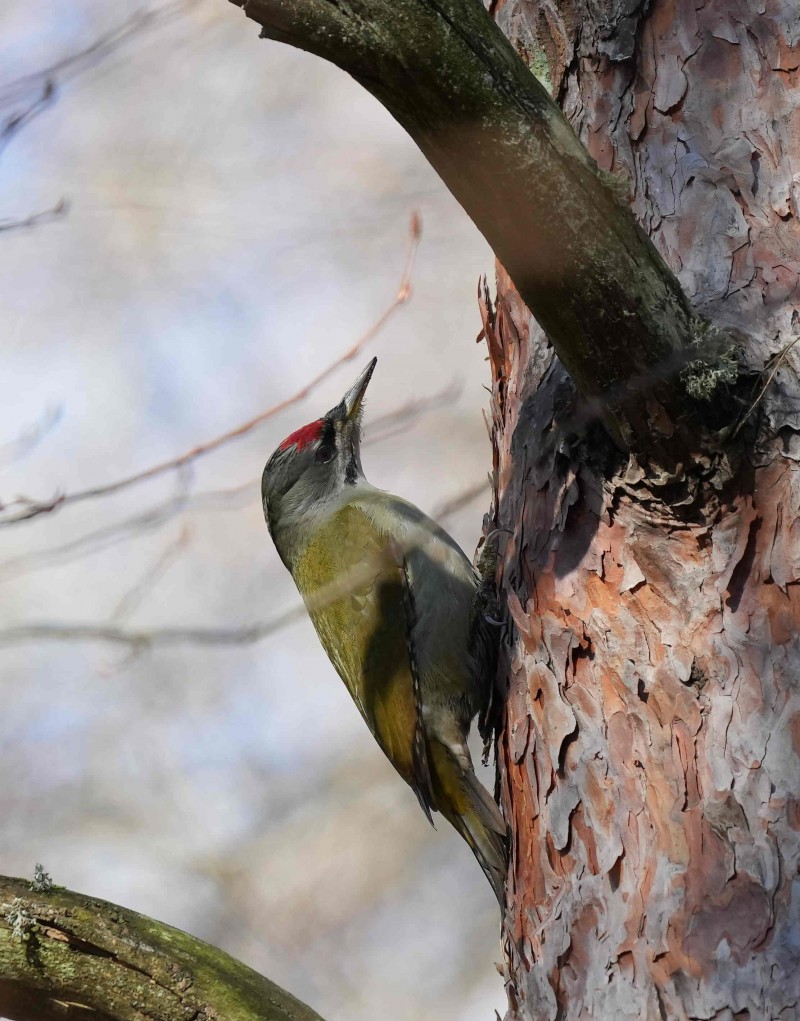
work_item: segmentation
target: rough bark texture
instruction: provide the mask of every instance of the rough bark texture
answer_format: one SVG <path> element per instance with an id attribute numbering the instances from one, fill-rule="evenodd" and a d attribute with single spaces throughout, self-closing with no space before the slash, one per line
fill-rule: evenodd
<path id="1" fill-rule="evenodd" d="M 118 906 L 58 888 L 37 892 L 22 880 L 0 877 L 0 1016 L 16 1021 L 64 1021 L 71 1018 L 102 1021 L 213 1021 L 321 1021 L 320 1016 L 274 984 L 214 947 L 168 926 Z"/>
<path id="2" fill-rule="evenodd" d="M 695 303 L 715 322 L 747 333 L 746 360 L 753 371 L 778 368 L 758 409 L 737 436 L 724 486 L 683 489 L 678 476 L 661 486 L 633 460 L 619 464 L 573 423 L 582 406 L 562 366 L 501 269 L 496 306 L 482 299 L 493 368 L 498 524 L 514 531 L 506 546 L 502 584 L 512 623 L 506 650 L 509 688 L 501 755 L 502 790 L 514 837 L 508 930 L 510 1019 L 800 1018 L 800 530 L 798 348 L 774 357 L 797 336 L 800 242 L 797 162 L 800 157 L 800 12 L 793 0 L 755 2 L 519 0 L 496 6 L 498 21 L 562 102 L 585 145 L 601 166 L 627 180 L 633 208 Z"/>
<path id="3" fill-rule="evenodd" d="M 264 35 L 305 49 L 336 63 L 374 94 L 405 128 L 486 237 L 563 360 L 583 396 L 594 399 L 593 409 L 620 445 L 644 451 L 664 465 L 672 465 L 698 448 L 698 420 L 685 427 L 696 406 L 679 374 L 685 365 L 720 339 L 706 334 L 672 275 L 616 193 L 619 182 L 597 169 L 540 83 L 519 59 L 477 0 L 239 0 L 232 0 L 262 26 Z"/>

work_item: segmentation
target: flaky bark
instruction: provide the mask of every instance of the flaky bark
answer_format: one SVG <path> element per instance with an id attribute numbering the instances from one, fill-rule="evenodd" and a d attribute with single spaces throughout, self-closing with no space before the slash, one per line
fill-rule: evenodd
<path id="1" fill-rule="evenodd" d="M 264 35 L 306 49 L 339 65 L 376 96 L 406 129 L 490 243 L 583 393 L 619 444 L 633 447 L 670 466 L 698 449 L 698 421 L 686 425 L 697 409 L 678 373 L 710 342 L 674 277 L 615 193 L 616 182 L 595 167 L 545 90 L 518 57 L 477 0 L 232 0 L 262 26 Z"/>
<path id="2" fill-rule="evenodd" d="M 321 1021 L 320 1016 L 274 984 L 221 951 L 185 933 L 124 908 L 58 888 L 36 892 L 26 882 L 0 876 L 0 1016 L 16 1021 L 62 1021 L 69 1018 L 111 1021 L 175 1021 L 223 1019 L 227 1021 Z"/>
<path id="3" fill-rule="evenodd" d="M 719 491 L 647 472 L 634 461 L 619 464 L 593 444 L 564 442 L 581 403 L 557 358 L 501 270 L 497 308 L 483 301 L 495 377 L 493 406 L 497 449 L 498 524 L 513 530 L 504 560 L 503 585 L 512 625 L 506 652 L 510 693 L 501 753 L 504 799 L 514 831 L 510 912 L 509 1019 L 796 1018 L 800 1015 L 800 642 L 800 547 L 797 461 L 800 399 L 795 351 L 786 351 L 759 407 L 740 432 L 729 479 Z M 717 323 L 747 332 L 746 360 L 756 372 L 796 337 L 800 235 L 794 166 L 800 154 L 800 15 L 795 5 L 781 2 L 709 4 L 659 1 L 645 4 L 507 3 L 497 15 L 522 52 L 559 95 L 589 149 L 605 168 L 628 179 L 633 207 L 696 304 Z"/>

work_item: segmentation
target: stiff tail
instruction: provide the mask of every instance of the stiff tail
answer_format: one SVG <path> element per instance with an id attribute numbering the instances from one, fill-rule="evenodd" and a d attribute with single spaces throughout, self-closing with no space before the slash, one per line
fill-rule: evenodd
<path id="1" fill-rule="evenodd" d="M 505 907 L 505 884 L 507 873 L 507 827 L 496 804 L 472 771 L 465 771 L 442 744 L 433 740 L 431 749 L 434 767 L 437 807 L 469 845 L 494 891 L 501 909 Z"/>

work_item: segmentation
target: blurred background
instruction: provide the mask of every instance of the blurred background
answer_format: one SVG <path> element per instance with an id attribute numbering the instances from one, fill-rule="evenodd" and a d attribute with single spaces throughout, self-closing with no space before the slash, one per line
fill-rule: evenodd
<path id="1" fill-rule="evenodd" d="M 406 258 L 410 214 L 418 209 L 424 225 L 413 274 L 413 294 L 355 360 L 337 368 L 314 392 L 231 443 L 139 484 L 65 504 L 0 529 L 0 872 L 30 876 L 40 860 L 56 882 L 154 916 L 224 948 L 333 1019 L 487 1019 L 503 1007 L 497 906 L 469 851 L 443 820 L 435 833 L 371 738 L 303 615 L 290 616 L 299 601 L 264 528 L 258 487 L 263 463 L 283 436 L 332 407 L 370 356 L 380 358 L 369 395 L 364 463 L 369 479 L 438 515 L 471 557 L 487 506 L 490 447 L 482 417 L 488 373 L 478 335 L 477 278 L 493 269 L 489 249 L 398 126 L 344 74 L 305 54 L 259 39 L 257 27 L 225 0 L 203 0 L 136 13 L 123 0 L 6 0 L 0 9 L 0 304 L 3 332 L 0 487 L 6 520 L 31 509 L 16 496 L 42 501 L 107 485 L 183 455 L 291 396 L 350 347 L 393 302 Z"/>

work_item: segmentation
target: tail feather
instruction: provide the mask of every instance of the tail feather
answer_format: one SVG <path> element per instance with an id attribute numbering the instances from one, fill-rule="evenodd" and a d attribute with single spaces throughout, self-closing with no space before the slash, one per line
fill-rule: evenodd
<path id="1" fill-rule="evenodd" d="M 492 887 L 502 911 L 505 903 L 505 884 L 507 876 L 507 828 L 497 806 L 472 772 L 462 776 L 468 789 L 469 805 L 465 812 L 452 822 L 468 843 Z"/>
<path id="2" fill-rule="evenodd" d="M 492 887 L 502 910 L 505 903 L 505 885 L 508 859 L 507 844 L 507 827 L 498 807 L 472 771 L 465 771 L 444 746 L 434 741 L 431 748 L 434 767 L 434 784 L 436 788 L 437 807 L 468 844 Z"/>

